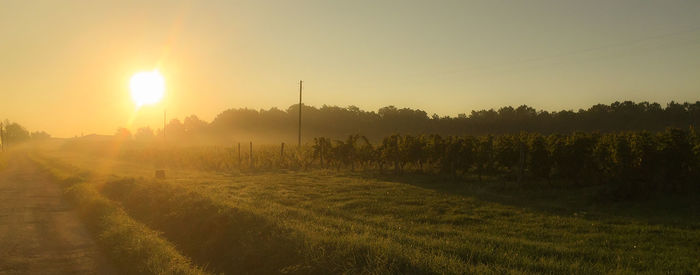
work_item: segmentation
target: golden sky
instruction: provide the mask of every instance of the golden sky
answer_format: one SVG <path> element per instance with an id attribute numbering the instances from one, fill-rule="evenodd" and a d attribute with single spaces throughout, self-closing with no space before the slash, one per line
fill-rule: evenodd
<path id="1" fill-rule="evenodd" d="M 303 1 L 8 1 L 0 1 L 0 118 L 14 120 L 33 130 L 45 130 L 55 136 L 64 137 L 93 133 L 111 134 L 120 126 L 160 128 L 164 107 L 171 117 L 182 118 L 193 113 L 208 121 L 226 108 L 286 108 L 297 101 L 297 80 L 305 80 L 305 103 L 313 105 L 355 105 L 371 111 L 386 105 L 420 108 L 432 114 L 453 115 L 479 109 L 522 104 L 550 110 L 585 108 L 593 104 L 623 100 L 668 102 L 700 100 L 700 1 Z M 136 111 L 129 92 L 129 79 L 135 72 L 158 69 L 167 80 L 165 101 Z"/>

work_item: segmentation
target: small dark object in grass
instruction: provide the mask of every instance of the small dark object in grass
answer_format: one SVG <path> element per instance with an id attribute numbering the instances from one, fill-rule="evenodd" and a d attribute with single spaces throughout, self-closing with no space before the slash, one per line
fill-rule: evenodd
<path id="1" fill-rule="evenodd" d="M 165 179 L 165 170 L 156 170 L 155 173 L 155 177 L 158 179 Z"/>

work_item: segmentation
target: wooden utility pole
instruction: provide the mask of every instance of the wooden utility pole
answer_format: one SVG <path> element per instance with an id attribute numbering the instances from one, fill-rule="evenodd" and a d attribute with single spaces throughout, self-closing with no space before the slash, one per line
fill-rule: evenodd
<path id="1" fill-rule="evenodd" d="M 165 133 L 166 129 L 165 131 L 166 125 L 166 111 L 164 108 L 163 124 L 163 139 L 165 143 L 165 139 L 166 135 Z"/>
<path id="2" fill-rule="evenodd" d="M 253 144 L 251 140 L 250 144 L 249 161 L 249 166 L 252 171 L 254 168 L 253 151 Z"/>
<path id="3" fill-rule="evenodd" d="M 3 123 L 0 122 L 0 143 L 1 151 L 4 152 L 5 143 L 3 131 Z"/>
<path id="4" fill-rule="evenodd" d="M 302 88 L 303 82 L 304 81 L 300 80 L 299 85 L 299 112 L 298 131 L 298 146 L 300 149 L 301 145 L 301 129 L 302 109 Z"/>

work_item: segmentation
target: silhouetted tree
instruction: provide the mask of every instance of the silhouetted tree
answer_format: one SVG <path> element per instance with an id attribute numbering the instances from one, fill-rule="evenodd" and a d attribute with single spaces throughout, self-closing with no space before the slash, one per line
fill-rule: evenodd
<path id="1" fill-rule="evenodd" d="M 26 141 L 30 139 L 30 134 L 28 130 L 21 125 L 17 123 L 6 120 L 4 123 L 3 141 L 7 144 L 15 144 L 20 143 Z"/>
<path id="2" fill-rule="evenodd" d="M 344 138 L 351 134 L 362 133 L 371 141 L 379 141 L 393 133 L 411 135 L 439 134 L 444 136 L 459 135 L 491 135 L 514 134 L 524 131 L 544 134 L 580 132 L 609 132 L 646 130 L 651 131 L 662 131 L 668 127 L 686 128 L 690 126 L 697 127 L 700 120 L 700 101 L 693 103 L 682 103 L 670 102 L 664 107 L 657 103 L 623 101 L 610 104 L 596 104 L 587 109 L 552 111 L 537 110 L 525 105 L 516 107 L 505 106 L 495 110 L 475 110 L 468 114 L 462 113 L 455 117 L 433 115 L 429 118 L 426 111 L 392 106 L 384 107 L 375 112 L 362 110 L 355 106 L 343 107 L 323 105 L 319 108 L 303 105 L 303 119 L 304 137 L 324 136 L 335 139 Z M 219 114 L 211 123 L 207 123 L 194 116 L 190 116 L 180 125 L 179 121 L 171 121 L 166 128 L 173 137 L 188 137 L 204 134 L 226 143 L 230 142 L 230 137 L 263 139 L 269 137 L 279 139 L 295 139 L 299 105 L 295 104 L 284 110 L 274 108 L 267 110 L 239 109 L 229 109 Z"/>
<path id="3" fill-rule="evenodd" d="M 126 140 L 128 140 L 132 138 L 132 136 L 131 131 L 125 128 L 118 128 L 114 136 L 119 139 Z"/>
<path id="4" fill-rule="evenodd" d="M 51 138 L 51 135 L 47 133 L 44 131 L 36 131 L 31 133 L 31 139 L 34 140 L 46 140 Z"/>
<path id="5" fill-rule="evenodd" d="M 142 127 L 144 128 L 139 128 L 134 135 L 134 139 L 137 141 L 142 142 L 150 142 L 154 140 L 155 136 L 154 132 L 153 131 L 150 127 Z"/>

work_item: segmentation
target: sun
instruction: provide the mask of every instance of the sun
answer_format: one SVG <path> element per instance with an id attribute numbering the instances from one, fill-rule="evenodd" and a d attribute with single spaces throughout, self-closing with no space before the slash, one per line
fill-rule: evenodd
<path id="1" fill-rule="evenodd" d="M 157 103 L 161 101 L 165 92 L 165 81 L 162 75 L 157 70 L 151 71 L 139 72 L 133 75 L 130 80 L 130 87 L 132 99 L 138 107 Z"/>

